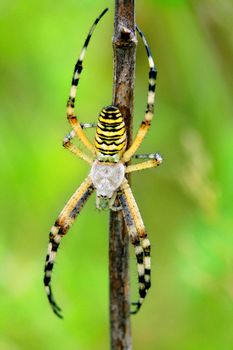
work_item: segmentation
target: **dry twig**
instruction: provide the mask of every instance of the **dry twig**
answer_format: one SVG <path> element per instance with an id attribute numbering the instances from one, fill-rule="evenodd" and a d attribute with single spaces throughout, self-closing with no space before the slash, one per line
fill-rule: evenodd
<path id="1" fill-rule="evenodd" d="M 110 319 L 111 325 L 110 329 L 111 337 L 111 350 L 127 350 L 131 349 L 130 321 L 129 280 L 129 251 L 128 253 L 129 240 L 124 223 L 124 220 L 121 211 L 115 212 L 111 211 L 110 215 L 109 260 L 110 282 Z M 125 121 L 129 148 L 132 137 L 132 121 L 134 98 L 134 85 L 136 48 L 135 19 L 134 0 L 115 0 L 115 9 L 114 32 L 113 42 L 114 60 L 114 75 L 113 104 L 118 106 L 123 115 Z"/>

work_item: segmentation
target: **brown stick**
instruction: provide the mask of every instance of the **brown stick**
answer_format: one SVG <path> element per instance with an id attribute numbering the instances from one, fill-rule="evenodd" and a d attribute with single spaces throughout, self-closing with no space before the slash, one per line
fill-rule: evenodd
<path id="1" fill-rule="evenodd" d="M 109 258 L 110 290 L 110 326 L 111 350 L 131 350 L 130 314 L 129 277 L 129 240 L 121 211 L 116 212 L 110 211 Z M 127 138 L 129 147 L 131 143 L 132 135 L 132 121 L 134 98 L 134 86 L 136 51 L 135 20 L 134 0 L 115 0 L 115 9 L 114 32 L 113 42 L 114 60 L 114 75 L 113 98 L 113 105 L 117 106 L 123 114 L 126 126 Z"/>

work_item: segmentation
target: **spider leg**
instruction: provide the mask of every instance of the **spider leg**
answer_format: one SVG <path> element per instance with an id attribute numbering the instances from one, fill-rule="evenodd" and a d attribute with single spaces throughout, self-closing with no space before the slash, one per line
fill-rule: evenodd
<path id="1" fill-rule="evenodd" d="M 136 26 L 136 28 L 142 39 L 147 53 L 149 65 L 149 84 L 148 89 L 147 106 L 145 114 L 144 119 L 141 123 L 140 127 L 136 136 L 132 144 L 129 148 L 124 154 L 123 156 L 123 160 L 124 162 L 128 162 L 135 153 L 141 144 L 150 127 L 154 112 L 155 89 L 156 85 L 156 80 L 157 72 L 156 67 L 153 60 L 150 48 L 144 35 L 142 31 Z"/>
<path id="2" fill-rule="evenodd" d="M 115 192 L 111 198 L 109 202 L 109 209 L 116 212 L 119 211 L 123 210 L 122 209 L 122 207 L 121 204 L 120 206 L 118 202 L 116 205 L 117 192 Z"/>
<path id="3" fill-rule="evenodd" d="M 82 129 L 89 128 L 96 128 L 97 127 L 97 123 L 80 123 L 80 124 L 82 128 Z"/>
<path id="4" fill-rule="evenodd" d="M 76 96 L 77 88 L 82 70 L 83 69 L 83 65 L 82 65 L 85 55 L 90 39 L 97 24 L 101 18 L 107 11 L 109 9 L 105 9 L 96 19 L 93 24 L 88 34 L 83 47 L 81 51 L 80 55 L 75 65 L 74 71 L 72 79 L 72 83 L 70 93 L 67 104 L 67 117 L 72 127 L 75 131 L 78 137 L 83 144 L 94 154 L 95 154 L 95 149 L 94 147 L 85 134 L 82 129 L 82 127 L 77 119 L 74 115 L 75 101 Z"/>
<path id="5" fill-rule="evenodd" d="M 145 154 L 136 154 L 132 156 L 132 158 L 137 159 L 158 159 L 158 158 L 162 159 L 161 155 L 158 153 L 152 153 L 148 154 L 149 153 Z"/>
<path id="6" fill-rule="evenodd" d="M 142 245 L 144 252 L 145 277 L 146 285 L 147 290 L 150 286 L 150 243 L 147 237 L 147 235 L 144 224 L 141 217 L 139 210 L 131 189 L 129 185 L 127 180 L 125 179 L 121 187 L 123 194 L 124 194 L 135 222 L 136 228 L 139 236 L 142 241 Z"/>
<path id="7" fill-rule="evenodd" d="M 93 159 L 88 156 L 75 145 L 70 141 L 76 136 L 76 134 L 74 130 L 73 130 L 64 138 L 63 142 L 63 146 L 71 152 L 91 165 L 92 165 L 93 161 Z M 93 128 L 97 126 L 97 124 L 95 123 L 82 123 L 80 124 L 82 128 L 82 129 L 91 128 Z"/>
<path id="8" fill-rule="evenodd" d="M 139 286 L 139 300 L 135 303 L 132 304 L 136 306 L 134 311 L 131 312 L 131 314 L 136 314 L 139 310 L 146 296 L 147 292 L 151 285 L 150 275 L 151 273 L 150 248 L 150 243 L 146 233 L 144 225 L 138 208 L 127 180 L 125 179 L 121 187 L 121 191 L 117 194 L 122 208 L 123 214 L 127 228 L 133 244 L 135 247 L 135 252 L 137 261 L 137 265 Z"/>
<path id="9" fill-rule="evenodd" d="M 64 139 L 63 142 L 63 146 L 78 157 L 85 161 L 91 165 L 92 165 L 93 161 L 93 159 L 87 155 L 74 144 L 71 141 L 76 135 L 73 129 Z"/>
<path id="10" fill-rule="evenodd" d="M 139 286 L 139 299 L 137 303 L 138 307 L 138 311 L 143 302 L 144 299 L 146 295 L 145 280 L 145 270 L 143 260 L 143 249 L 140 244 L 140 241 L 132 215 L 130 211 L 130 209 L 126 201 L 124 194 L 119 192 L 118 197 L 122 207 L 122 210 L 127 229 L 133 245 L 134 245 L 136 258 L 137 262 L 138 280 Z"/>
<path id="11" fill-rule="evenodd" d="M 150 160 L 140 163 L 131 165 L 128 165 L 125 172 L 128 173 L 135 171 L 143 170 L 146 169 L 159 166 L 162 162 L 162 157 L 157 153 L 153 154 L 145 155 L 141 155 L 135 156 L 135 158 L 146 159 L 142 156 L 150 156 L 148 157 Z"/>
<path id="12" fill-rule="evenodd" d="M 90 177 L 87 177 L 84 181 L 71 197 L 63 209 L 59 216 L 54 225 L 51 229 L 49 237 L 48 251 L 47 253 L 44 271 L 44 284 L 46 293 L 50 304 L 53 311 L 58 317 L 62 318 L 61 311 L 60 307 L 55 302 L 51 287 L 51 274 L 53 269 L 54 263 L 59 245 L 62 238 L 67 232 L 73 223 L 75 219 L 83 207 L 87 200 L 94 190 L 94 188 Z"/>

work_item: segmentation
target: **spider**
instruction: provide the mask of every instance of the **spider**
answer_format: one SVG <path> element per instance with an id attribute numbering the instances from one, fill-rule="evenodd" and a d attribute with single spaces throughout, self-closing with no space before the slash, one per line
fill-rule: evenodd
<path id="1" fill-rule="evenodd" d="M 135 250 L 136 257 L 139 289 L 139 300 L 133 304 L 132 314 L 137 313 L 141 306 L 151 285 L 150 276 L 151 272 L 150 243 L 137 205 L 125 175 L 132 172 L 158 166 L 163 161 L 159 153 L 135 155 L 149 129 L 154 112 L 155 84 L 157 72 L 149 46 L 144 35 L 140 29 L 136 28 L 143 41 L 147 53 L 149 64 L 149 83 L 146 113 L 137 134 L 131 146 L 126 150 L 127 142 L 125 125 L 123 116 L 117 106 L 110 105 L 102 109 L 99 115 L 97 124 L 81 124 L 74 113 L 76 93 L 83 65 L 84 58 L 90 39 L 97 24 L 108 9 L 105 9 L 94 22 L 88 34 L 74 69 L 70 94 L 67 104 L 67 118 L 73 130 L 64 138 L 63 146 L 80 158 L 90 164 L 91 170 L 89 174 L 69 200 L 61 212 L 51 229 L 49 237 L 48 252 L 46 258 L 44 273 L 44 286 L 50 304 L 53 311 L 58 317 L 62 318 L 61 308 L 56 304 L 51 287 L 51 276 L 57 251 L 62 238 L 68 231 L 91 194 L 96 190 L 96 207 L 100 210 L 108 209 L 113 210 L 122 210 L 128 233 Z M 94 145 L 90 142 L 83 129 L 96 126 L 96 132 Z M 75 135 L 92 155 L 88 155 L 71 142 Z M 132 158 L 147 159 L 141 163 L 126 165 Z M 115 207 L 114 202 L 117 197 L 119 202 L 119 207 Z"/>

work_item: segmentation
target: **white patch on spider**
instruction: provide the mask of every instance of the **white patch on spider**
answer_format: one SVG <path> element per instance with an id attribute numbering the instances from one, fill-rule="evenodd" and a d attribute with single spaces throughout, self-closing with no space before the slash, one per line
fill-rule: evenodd
<path id="1" fill-rule="evenodd" d="M 143 250 L 141 246 L 136 246 L 135 249 L 135 254 L 138 255 L 144 252 L 143 251 Z"/>
<path id="2" fill-rule="evenodd" d="M 142 245 L 144 249 L 150 246 L 149 238 L 148 240 L 147 238 L 142 241 Z"/>
<path id="3" fill-rule="evenodd" d="M 49 242 L 48 247 L 48 253 L 49 255 L 52 249 L 52 244 L 53 243 Z"/>
<path id="4" fill-rule="evenodd" d="M 143 276 L 145 271 L 144 270 L 144 265 L 142 264 L 138 264 L 137 266 L 138 274 L 139 276 Z"/>
<path id="5" fill-rule="evenodd" d="M 59 229 L 58 227 L 54 226 L 52 227 L 50 232 L 54 235 L 56 235 L 58 233 Z"/>
<path id="6" fill-rule="evenodd" d="M 149 275 L 145 275 L 144 278 L 145 278 L 145 282 L 149 282 L 150 280 L 150 276 Z"/>
<path id="7" fill-rule="evenodd" d="M 154 103 L 154 99 L 155 93 L 153 91 L 149 91 L 148 96 L 148 104 L 153 104 Z"/>
<path id="8" fill-rule="evenodd" d="M 147 121 L 151 121 L 153 117 L 153 116 L 152 112 L 148 111 L 145 116 L 145 120 Z"/>
<path id="9" fill-rule="evenodd" d="M 119 188 L 123 181 L 125 173 L 125 166 L 121 163 L 113 163 L 105 164 L 96 160 L 93 164 L 91 170 L 90 175 L 97 192 L 97 196 L 102 196 L 111 199 L 115 191 Z"/>
<path id="10" fill-rule="evenodd" d="M 73 107 L 69 106 L 67 109 L 67 113 L 69 116 L 72 115 L 73 111 Z M 71 97 L 72 97 L 72 96 L 71 95 Z"/>
<path id="11" fill-rule="evenodd" d="M 150 271 L 151 265 L 151 261 L 150 257 L 145 257 L 144 259 L 145 269 L 149 269 Z"/>
<path id="12" fill-rule="evenodd" d="M 76 94 L 77 87 L 74 85 L 72 85 L 70 92 L 70 97 L 75 98 Z M 76 80 L 78 77 L 75 77 Z"/>
<path id="13" fill-rule="evenodd" d="M 50 295 L 50 290 L 48 286 L 45 286 L 45 290 L 47 295 Z"/>
<path id="14" fill-rule="evenodd" d="M 149 62 L 149 66 L 152 68 L 154 68 L 154 62 L 152 56 L 149 56 L 148 58 Z M 147 45 L 146 44 L 146 46 L 147 46 Z"/>
<path id="15" fill-rule="evenodd" d="M 56 257 L 56 252 L 52 251 L 51 251 L 49 256 L 48 263 L 53 263 Z"/>
<path id="16" fill-rule="evenodd" d="M 86 51 L 86 47 L 85 46 L 82 50 L 80 55 L 79 58 L 80 61 L 83 61 Z"/>
<path id="17" fill-rule="evenodd" d="M 52 239 L 56 242 L 55 243 L 59 244 L 61 240 L 62 236 L 61 235 L 57 235 Z"/>

